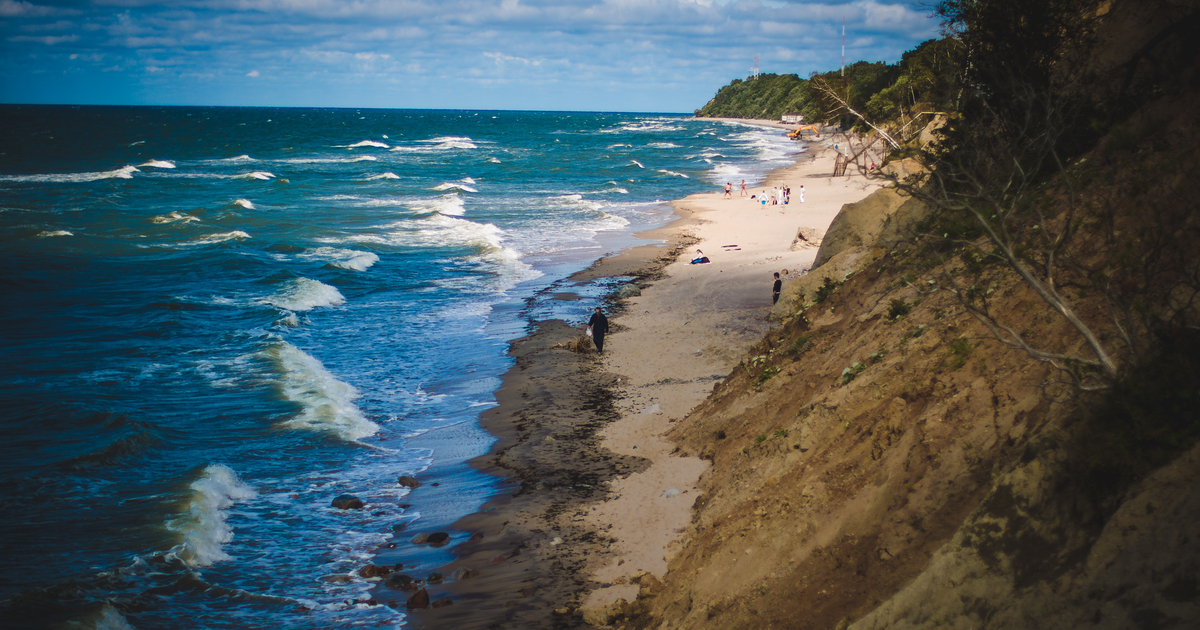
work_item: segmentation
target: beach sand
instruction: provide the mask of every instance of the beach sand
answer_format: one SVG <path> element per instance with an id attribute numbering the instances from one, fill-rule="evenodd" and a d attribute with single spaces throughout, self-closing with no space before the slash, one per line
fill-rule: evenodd
<path id="1" fill-rule="evenodd" d="M 708 462 L 679 452 L 661 436 L 711 392 L 713 385 L 737 367 L 748 347 L 770 330 L 772 272 L 787 269 L 793 278 L 811 266 L 822 234 L 843 204 L 858 201 L 880 185 L 861 176 L 831 178 L 835 151 L 815 141 L 795 165 L 770 173 L 764 188 L 787 184 L 792 190 L 792 204 L 763 206 L 735 192 L 731 200 L 719 192 L 692 196 L 673 203 L 680 220 L 641 235 L 663 244 L 636 247 L 599 261 L 571 279 L 582 283 L 605 277 L 632 277 L 643 293 L 609 305 L 611 329 L 603 355 L 573 353 L 564 345 L 581 333 L 580 322 L 542 321 L 531 335 L 510 344 L 516 362 L 497 394 L 498 406 L 483 415 L 483 426 L 500 439 L 490 452 L 472 463 L 504 480 L 494 501 L 455 524 L 455 561 L 438 571 L 448 578 L 462 567 L 478 574 L 426 586 L 431 600 L 450 600 L 454 604 L 411 613 L 411 627 L 563 628 L 583 626 L 582 612 L 637 595 L 630 578 L 641 570 L 662 578 L 680 530 L 689 524 L 697 483 Z M 411 593 L 379 586 L 372 593 L 379 603 L 401 607 Z M 698 248 L 712 261 L 708 264 L 690 265 Z M 799 202 L 799 186 L 805 186 L 804 204 Z M 802 228 L 809 241 L 795 240 Z"/>

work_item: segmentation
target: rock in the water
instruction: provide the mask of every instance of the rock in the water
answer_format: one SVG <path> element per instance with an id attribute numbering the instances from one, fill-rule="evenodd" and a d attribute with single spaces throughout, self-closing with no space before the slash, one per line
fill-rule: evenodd
<path id="1" fill-rule="evenodd" d="M 384 566 L 369 564 L 360 569 L 359 572 L 360 577 L 365 578 L 383 577 L 392 572 L 391 568 Z"/>
<path id="2" fill-rule="evenodd" d="M 333 500 L 332 507 L 344 510 L 353 509 L 363 509 L 365 503 L 360 499 L 352 495 L 341 495 Z"/>
<path id="3" fill-rule="evenodd" d="M 408 475 L 399 477 L 398 482 L 400 486 L 405 487 L 412 489 L 419 487 L 420 483 L 415 477 L 410 476 L 406 476 Z"/>
<path id="4" fill-rule="evenodd" d="M 430 584 L 439 584 L 443 582 L 444 578 L 442 574 L 437 572 L 433 572 L 428 576 L 427 581 Z"/>
<path id="5" fill-rule="evenodd" d="M 335 574 L 321 577 L 321 581 L 328 583 L 343 584 L 350 583 L 354 580 L 350 575 L 340 574 Z"/>
<path id="6" fill-rule="evenodd" d="M 451 579 L 455 581 L 460 581 L 479 576 L 479 572 L 466 567 L 461 567 L 452 572 Z"/>
<path id="7" fill-rule="evenodd" d="M 433 601 L 431 605 L 432 608 L 439 608 L 451 605 L 454 603 L 450 598 L 446 597 Z"/>
<path id="8" fill-rule="evenodd" d="M 442 532 L 436 532 L 428 535 L 427 540 L 429 544 L 437 546 L 442 545 L 449 541 L 450 537 L 448 533 Z"/>
<path id="9" fill-rule="evenodd" d="M 430 600 L 427 590 L 423 588 L 421 589 L 408 598 L 406 604 L 406 608 L 410 610 L 429 608 Z"/>
<path id="10" fill-rule="evenodd" d="M 410 591 L 414 589 L 412 577 L 401 573 L 396 572 L 389 575 L 384 582 L 385 586 L 395 590 Z"/>
<path id="11" fill-rule="evenodd" d="M 424 544 L 428 541 L 429 535 L 422 532 L 410 540 L 414 544 Z"/>

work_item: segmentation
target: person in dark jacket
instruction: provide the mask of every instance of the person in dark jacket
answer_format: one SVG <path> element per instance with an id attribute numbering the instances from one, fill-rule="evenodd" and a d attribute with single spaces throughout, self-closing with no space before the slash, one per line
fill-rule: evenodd
<path id="1" fill-rule="evenodd" d="M 780 296 L 781 292 L 782 285 L 782 281 L 778 272 L 774 272 L 774 282 L 772 291 L 773 297 L 773 304 L 777 302 Z"/>
<path id="2" fill-rule="evenodd" d="M 593 315 L 592 315 L 588 325 L 592 332 L 592 337 L 598 352 L 603 353 L 604 338 L 608 330 L 608 322 L 607 318 L 601 311 L 600 307 L 596 307 Z"/>

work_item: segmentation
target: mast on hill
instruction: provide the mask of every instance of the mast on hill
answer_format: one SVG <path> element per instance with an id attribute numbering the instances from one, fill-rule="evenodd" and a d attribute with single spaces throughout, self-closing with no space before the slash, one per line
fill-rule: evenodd
<path id="1" fill-rule="evenodd" d="M 750 71 L 750 75 L 748 80 L 753 80 L 758 78 L 760 73 L 759 68 L 759 55 L 754 55 L 754 64 Z"/>

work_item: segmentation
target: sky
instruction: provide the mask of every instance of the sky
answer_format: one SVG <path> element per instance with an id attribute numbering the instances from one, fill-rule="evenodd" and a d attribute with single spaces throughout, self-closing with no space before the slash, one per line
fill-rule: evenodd
<path id="1" fill-rule="evenodd" d="M 758 54 L 760 72 L 806 76 L 840 66 L 842 17 L 846 24 L 846 61 L 898 61 L 902 53 L 939 34 L 939 23 L 924 0 L 870 0 L 850 2 L 715 0 L 0 0 L 0 102 L 55 104 L 196 105 L 660 112 L 690 113 L 710 100 L 719 88 L 748 74 Z"/>

